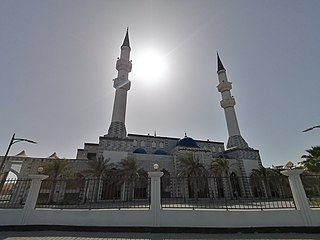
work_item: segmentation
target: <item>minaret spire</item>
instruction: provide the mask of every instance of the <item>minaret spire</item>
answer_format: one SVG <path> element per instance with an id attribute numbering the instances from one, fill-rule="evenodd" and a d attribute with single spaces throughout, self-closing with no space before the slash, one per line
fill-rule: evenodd
<path id="1" fill-rule="evenodd" d="M 112 137 L 122 138 L 126 137 L 125 117 L 126 113 L 127 91 L 130 90 L 131 83 L 128 78 L 129 72 L 131 72 L 132 64 L 130 59 L 130 55 L 131 47 L 130 49 L 128 27 L 123 43 L 121 47 L 120 57 L 116 63 L 116 68 L 118 72 L 117 78 L 114 79 L 114 88 L 116 89 L 111 123 L 108 132 L 109 133 L 105 136 Z"/>
<path id="2" fill-rule="evenodd" d="M 128 26 L 127 29 L 126 33 L 125 38 L 121 47 L 126 46 L 130 48 L 129 35 L 128 30 Z"/>
<path id="3" fill-rule="evenodd" d="M 229 136 L 227 147 L 228 148 L 237 146 L 243 148 L 247 148 L 248 145 L 241 135 L 234 107 L 236 103 L 234 97 L 231 95 L 232 83 L 228 81 L 225 68 L 224 67 L 218 53 L 217 54 L 217 68 L 218 66 L 217 72 L 219 81 L 219 85 L 217 87 L 219 92 L 221 93 L 222 99 L 220 102 L 221 107 L 224 109 L 227 125 Z"/>
<path id="4" fill-rule="evenodd" d="M 220 59 L 218 52 L 217 53 L 217 73 L 222 70 L 226 70 L 225 69 Z"/>

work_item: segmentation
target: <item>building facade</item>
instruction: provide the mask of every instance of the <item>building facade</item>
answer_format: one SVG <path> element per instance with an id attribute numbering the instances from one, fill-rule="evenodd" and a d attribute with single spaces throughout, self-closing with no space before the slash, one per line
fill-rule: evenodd
<path id="1" fill-rule="evenodd" d="M 231 94 L 232 84 L 228 79 L 226 71 L 218 54 L 217 57 L 217 66 L 218 84 L 217 88 L 221 95 L 220 105 L 224 110 L 229 137 L 226 148 L 224 142 L 220 142 L 194 139 L 187 135 L 183 138 L 177 138 L 153 135 L 148 134 L 144 135 L 127 133 L 125 121 L 127 101 L 127 93 L 131 87 L 131 83 L 129 77 L 132 67 L 130 56 L 131 49 L 128 30 L 127 31 L 120 52 L 120 57 L 117 59 L 116 66 L 118 73 L 117 77 L 113 80 L 113 85 L 115 89 L 115 95 L 111 122 L 108 131 L 104 136 L 100 136 L 98 143 L 85 143 L 83 149 L 78 149 L 76 159 L 67 159 L 70 168 L 74 171 L 79 173 L 86 169 L 88 161 L 95 159 L 102 155 L 106 159 L 110 159 L 110 163 L 117 163 L 130 156 L 134 157 L 142 168 L 146 171 L 152 171 L 155 163 L 159 165 L 161 170 L 165 172 L 165 176 L 177 176 L 180 165 L 179 156 L 191 152 L 195 158 L 199 160 L 204 167 L 209 167 L 215 159 L 223 158 L 230 163 L 229 175 L 240 177 L 249 177 L 252 170 L 261 167 L 261 161 L 258 150 L 251 148 L 241 135 L 240 130 L 235 111 L 235 99 Z M 46 163 L 58 158 L 55 153 L 46 158 L 36 158 L 27 156 L 23 152 L 15 156 L 9 157 L 5 167 L 6 172 L 10 171 L 19 178 L 23 178 L 31 174 L 37 173 L 37 169 Z M 173 197 L 182 193 L 178 191 L 173 192 L 169 189 L 166 194 Z M 248 191 L 245 183 L 241 183 L 241 187 L 240 191 L 244 192 Z M 172 179 L 169 185 L 177 184 Z"/>

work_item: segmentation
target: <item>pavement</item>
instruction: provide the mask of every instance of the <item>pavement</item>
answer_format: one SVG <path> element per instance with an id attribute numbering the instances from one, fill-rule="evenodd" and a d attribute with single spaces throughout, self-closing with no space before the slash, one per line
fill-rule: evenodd
<path id="1" fill-rule="evenodd" d="M 135 233 L 125 232 L 121 233 L 105 232 L 86 232 L 56 231 L 0 231 L 0 240 L 98 240 L 102 239 L 111 240 L 174 240 L 178 239 L 191 240 L 205 239 L 209 240 L 214 239 L 229 239 L 238 240 L 249 239 L 272 240 L 278 239 L 291 240 L 303 239 L 312 240 L 320 240 L 320 234 L 288 233 L 260 233 L 244 234 L 240 233 L 230 234 L 216 234 L 194 233 Z"/>

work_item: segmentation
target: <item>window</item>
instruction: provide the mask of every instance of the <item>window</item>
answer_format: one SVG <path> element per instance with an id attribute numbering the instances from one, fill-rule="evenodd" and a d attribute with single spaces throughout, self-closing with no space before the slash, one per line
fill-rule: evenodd
<path id="1" fill-rule="evenodd" d="M 137 146 L 137 141 L 135 139 L 133 142 L 133 146 Z"/>
<path id="2" fill-rule="evenodd" d="M 87 156 L 88 159 L 91 160 L 95 159 L 96 157 L 96 153 L 88 153 Z"/>

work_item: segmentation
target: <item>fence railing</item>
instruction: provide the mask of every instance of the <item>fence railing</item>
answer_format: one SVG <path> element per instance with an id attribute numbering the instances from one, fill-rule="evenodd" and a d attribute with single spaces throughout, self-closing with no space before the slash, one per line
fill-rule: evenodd
<path id="1" fill-rule="evenodd" d="M 295 208 L 295 204 L 292 195 L 289 183 L 287 178 L 283 176 L 274 176 L 269 178 L 265 177 L 246 178 L 234 177 L 205 177 L 201 176 L 199 177 L 180 178 L 172 177 L 162 179 L 161 194 L 161 204 L 162 208 L 189 208 L 194 209 L 198 208 L 215 209 L 268 209 L 291 208 Z"/>
<path id="2" fill-rule="evenodd" d="M 202 177 L 182 178 L 163 176 L 161 179 L 161 208 L 168 208 L 211 209 L 270 209 L 295 208 L 295 205 L 287 177 L 283 176 L 242 178 L 230 176 L 230 178 Z M 37 202 L 36 208 L 79 209 L 112 209 L 135 208 L 150 208 L 150 179 L 147 177 L 143 177 L 131 179 L 130 178 L 113 176 L 112 177 L 97 179 L 73 179 L 43 180 Z M 0 188 L 0 208 L 23 208 L 30 188 L 31 180 L 27 179 L 12 179 L 1 183 Z M 300 175 L 311 208 L 320 208 L 320 175 Z"/>
<path id="3" fill-rule="evenodd" d="M 302 183 L 304 187 L 305 192 L 309 202 L 310 207 L 313 208 L 320 208 L 320 175 L 306 175 L 302 174 L 301 177 Z"/>
<path id="4" fill-rule="evenodd" d="M 23 208 L 24 205 L 27 198 L 28 192 L 31 184 L 31 180 L 29 179 L 8 179 L 5 181 L 0 183 L 0 208 Z"/>
<path id="5" fill-rule="evenodd" d="M 60 209 L 69 208 L 80 209 L 78 208 L 87 209 L 110 209 L 133 208 L 150 208 L 150 179 L 143 177 L 131 179 L 124 177 L 116 177 L 101 178 L 99 179 L 70 179 L 48 180 L 43 180 L 40 190 L 36 206 L 38 208 L 56 208 Z"/>

